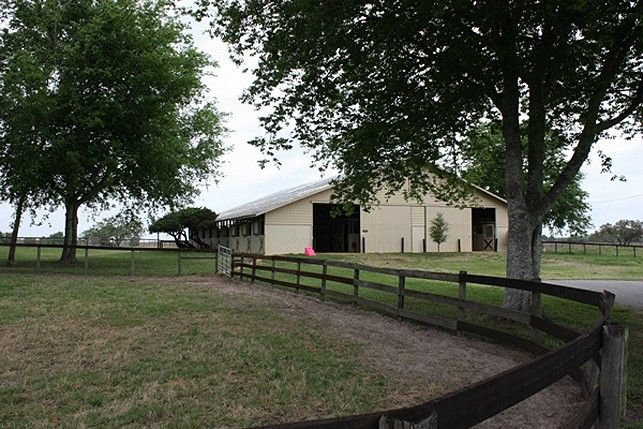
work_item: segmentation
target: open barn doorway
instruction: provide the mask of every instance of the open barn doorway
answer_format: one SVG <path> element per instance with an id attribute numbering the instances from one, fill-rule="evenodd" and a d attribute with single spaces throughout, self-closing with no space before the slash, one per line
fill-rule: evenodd
<path id="1" fill-rule="evenodd" d="M 496 228 L 496 212 L 495 208 L 472 208 L 472 237 L 473 241 L 472 246 L 473 251 L 497 251 Z"/>
<path id="2" fill-rule="evenodd" d="M 352 211 L 349 215 L 337 210 L 339 205 L 333 204 L 323 204 L 313 203 L 313 246 L 316 252 L 360 252 L 360 229 L 359 206 L 355 204 Z M 336 209 L 338 213 L 334 213 Z"/>

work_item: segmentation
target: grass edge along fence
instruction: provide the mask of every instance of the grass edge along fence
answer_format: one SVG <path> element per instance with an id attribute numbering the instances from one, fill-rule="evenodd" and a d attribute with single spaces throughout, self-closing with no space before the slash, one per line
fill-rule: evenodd
<path id="1" fill-rule="evenodd" d="M 547 283 L 468 274 L 463 271 L 457 274 L 375 267 L 338 261 L 241 253 L 233 254 L 231 276 L 243 281 L 260 282 L 318 294 L 372 309 L 397 317 L 458 332 L 467 332 L 527 350 L 537 355 L 535 359 L 454 392 L 415 406 L 352 416 L 269 426 L 263 428 L 317 429 L 344 428 L 378 429 L 409 428 L 466 428 L 481 422 L 528 398 L 568 375 L 580 384 L 586 400 L 581 410 L 562 427 L 589 428 L 599 421 L 601 428 L 619 428 L 626 409 L 626 359 L 627 327 L 609 322 L 615 296 L 606 290 L 602 293 Z M 466 299 L 467 283 L 531 291 L 539 303 L 543 294 L 590 305 L 599 310 L 597 322 L 590 332 L 581 333 L 553 322 L 538 310 L 531 314 Z M 564 345 L 551 349 L 530 339 L 466 321 L 464 316 L 466 311 L 473 311 L 523 324 L 560 340 Z M 411 311 L 405 308 L 404 298 L 409 296 L 433 303 L 457 306 L 456 318 L 452 319 Z M 405 288 L 406 279 L 423 279 L 457 283 L 458 298 Z M 361 297 L 359 292 L 363 287 L 397 295 L 397 306 Z M 397 277 L 397 286 L 359 279 L 362 272 L 386 274 Z M 328 281 L 352 286 L 352 295 L 327 288 Z M 328 266 L 352 270 L 352 277 L 328 274 Z M 301 278 L 319 279 L 319 287 L 302 284 Z M 275 273 L 287 274 L 296 278 L 296 283 L 276 278 Z M 321 265 L 321 272 L 306 271 L 305 265 Z M 276 263 L 294 263 L 296 268 L 278 267 Z"/>
<path id="2" fill-rule="evenodd" d="M 555 254 L 581 254 L 585 255 L 592 252 L 600 256 L 604 254 L 608 256 L 611 249 L 611 254 L 615 256 L 631 256 L 636 258 L 638 253 L 640 253 L 643 245 L 635 244 L 624 244 L 605 242 L 591 242 L 575 241 L 553 240 L 544 240 L 542 243 L 544 252 L 553 252 Z"/>
<path id="3" fill-rule="evenodd" d="M 153 252 L 176 253 L 177 276 L 183 275 L 183 260 L 213 260 L 213 274 L 218 272 L 218 264 L 217 249 L 184 249 L 174 248 L 118 247 L 92 246 L 90 245 L 71 246 L 78 251 L 82 251 L 82 254 L 77 257 L 86 273 L 89 268 L 89 251 L 93 250 L 123 252 L 130 252 L 130 268 L 129 273 L 132 277 L 136 275 L 136 253 L 141 252 Z M 41 274 L 42 270 L 41 249 L 62 249 L 64 246 L 57 244 L 29 244 L 17 243 L 16 248 L 36 248 L 36 254 L 34 263 L 37 274 Z M 10 244 L 0 243 L 1 247 L 9 247 Z M 202 253 L 209 254 L 213 254 L 212 256 L 206 255 L 207 256 L 197 255 Z"/>

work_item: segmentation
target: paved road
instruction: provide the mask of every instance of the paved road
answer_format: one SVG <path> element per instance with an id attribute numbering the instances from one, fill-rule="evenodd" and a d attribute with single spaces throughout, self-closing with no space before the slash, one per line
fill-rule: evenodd
<path id="1" fill-rule="evenodd" d="M 643 281 L 606 280 L 551 280 L 551 283 L 559 284 L 574 287 L 602 292 L 603 290 L 607 290 L 617 295 L 615 300 L 617 304 L 623 305 L 643 310 Z"/>

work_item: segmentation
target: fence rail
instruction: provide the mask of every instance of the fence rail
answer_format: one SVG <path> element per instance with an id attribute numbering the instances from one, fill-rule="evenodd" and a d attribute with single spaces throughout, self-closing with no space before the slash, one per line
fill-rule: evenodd
<path id="1" fill-rule="evenodd" d="M 162 247 L 158 248 L 146 247 L 111 247 L 87 245 L 70 246 L 70 247 L 82 252 L 80 258 L 84 271 L 88 272 L 90 265 L 90 250 L 96 251 L 119 252 L 127 252 L 130 254 L 129 271 L 130 276 L 135 276 L 137 272 L 136 253 L 158 253 L 165 254 L 172 253 L 176 254 L 176 275 L 180 276 L 183 275 L 183 261 L 188 260 L 213 260 L 212 272 L 217 272 L 217 249 L 190 249 L 168 248 Z M 43 268 L 42 249 L 61 249 L 65 246 L 58 244 L 41 244 L 19 243 L 15 247 L 22 248 L 29 248 L 36 249 L 36 254 L 34 262 L 36 273 L 40 274 Z M 10 245 L 0 241 L 0 247 L 7 247 Z"/>
<path id="2" fill-rule="evenodd" d="M 468 274 L 464 271 L 457 274 L 415 270 L 374 267 L 340 261 L 248 254 L 235 254 L 232 259 L 232 276 L 242 281 L 262 282 L 317 294 L 379 311 L 395 317 L 459 332 L 466 332 L 530 351 L 538 356 L 533 360 L 457 391 L 412 407 L 353 416 L 264 427 L 275 428 L 279 427 L 304 429 L 341 428 L 395 428 L 399 427 L 446 428 L 470 427 L 518 403 L 569 375 L 580 384 L 587 399 L 585 405 L 565 427 L 590 427 L 599 419 L 603 427 L 619 427 L 621 414 L 625 407 L 623 391 L 624 357 L 606 358 L 605 349 L 615 349 L 624 353 L 626 343 L 613 334 L 624 327 L 608 324 L 615 296 L 607 290 L 601 293 L 547 283 Z M 533 292 L 539 301 L 540 295 L 547 295 L 591 306 L 598 311 L 598 323 L 586 334 L 554 322 L 537 309 L 530 313 L 509 310 L 503 307 L 475 301 L 467 297 L 467 284 L 479 284 L 494 287 L 511 288 Z M 474 323 L 466 318 L 468 311 L 506 319 L 559 340 L 562 345 L 552 349 L 530 338 Z M 432 280 L 457 284 L 458 298 L 407 288 L 408 279 Z M 451 306 L 457 309 L 455 318 L 434 315 L 408 308 L 404 302 L 407 296 L 431 303 Z M 397 296 L 397 306 L 359 295 L 364 288 Z M 393 276 L 389 285 L 386 281 L 372 281 L 362 278 L 366 272 Z M 328 289 L 329 282 L 352 286 L 352 292 Z M 352 270 L 352 276 L 327 273 L 329 267 Z M 302 279 L 319 279 L 319 285 L 302 284 Z M 306 267 L 322 267 L 321 273 Z"/>
<path id="3" fill-rule="evenodd" d="M 545 240 L 543 243 L 543 251 L 548 252 L 574 254 L 587 254 L 594 253 L 600 255 L 629 256 L 637 257 L 637 253 L 640 253 L 643 246 L 643 244 L 624 244 L 604 242 L 591 242 L 573 241 L 551 240 Z"/>

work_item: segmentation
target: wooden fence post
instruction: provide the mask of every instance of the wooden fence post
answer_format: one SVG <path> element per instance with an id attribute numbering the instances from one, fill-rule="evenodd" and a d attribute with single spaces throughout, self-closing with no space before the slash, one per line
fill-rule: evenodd
<path id="1" fill-rule="evenodd" d="M 599 243 L 598 247 L 599 253 L 599 257 L 602 253 L 602 247 Z"/>
<path id="2" fill-rule="evenodd" d="M 322 300 L 325 300 L 326 290 L 326 286 L 327 278 L 326 280 L 327 274 L 327 261 L 325 260 L 323 261 L 322 270 L 322 279 L 320 292 Z"/>
<path id="3" fill-rule="evenodd" d="M 357 307 L 358 303 L 358 285 L 357 281 L 359 280 L 360 271 L 358 269 L 354 269 L 353 282 L 353 306 Z"/>
<path id="4" fill-rule="evenodd" d="M 274 258 L 272 258 L 271 265 L 272 268 L 271 273 L 271 282 L 274 286 L 275 282 L 275 274 L 276 262 Z"/>
<path id="5" fill-rule="evenodd" d="M 252 261 L 253 259 L 252 273 L 251 282 L 254 283 L 255 283 L 256 271 L 256 264 L 257 260 L 256 256 L 253 256 Z"/>
<path id="6" fill-rule="evenodd" d="M 177 252 L 177 276 L 181 276 L 182 271 L 181 262 L 181 252 L 179 249 Z"/>
<path id="7" fill-rule="evenodd" d="M 301 280 L 301 274 L 300 276 L 301 268 L 301 262 L 299 261 L 297 261 L 297 269 L 296 288 L 296 292 L 299 292 L 300 288 L 299 288 Z"/>
<path id="8" fill-rule="evenodd" d="M 568 253 L 571 254 L 572 252 L 572 246 L 571 242 L 568 242 Z"/>
<path id="9" fill-rule="evenodd" d="M 601 358 L 600 399 L 600 429 L 621 428 L 621 419 L 625 416 L 626 404 L 626 371 L 628 332 L 627 326 L 611 324 L 603 325 L 603 334 Z"/>
<path id="10" fill-rule="evenodd" d="M 586 255 L 586 243 L 583 243 L 583 254 Z"/>
<path id="11" fill-rule="evenodd" d="M 555 252 L 557 255 L 558 251 L 558 243 L 556 242 L 554 242 Z"/>
<path id="12" fill-rule="evenodd" d="M 619 255 L 619 250 L 618 252 L 619 247 L 617 244 L 615 247 L 615 256 L 618 257 Z"/>
<path id="13" fill-rule="evenodd" d="M 402 321 L 403 319 L 402 315 L 402 311 L 404 308 L 405 286 L 405 277 L 400 275 L 399 277 L 398 275 L 398 306 L 397 304 L 398 310 L 398 321 Z"/>
<path id="14" fill-rule="evenodd" d="M 41 273 L 41 248 L 39 245 L 37 248 L 37 270 L 37 274 L 40 275 Z"/>
<path id="15" fill-rule="evenodd" d="M 458 298 L 461 304 L 466 300 L 466 280 L 467 271 L 460 271 L 459 275 L 459 279 Z M 460 322 L 464 322 L 466 318 L 466 314 L 465 309 L 463 305 L 458 305 L 457 318 L 458 323 L 456 325 L 457 334 L 461 335 L 462 331 L 459 328 Z"/>
<path id="16" fill-rule="evenodd" d="M 135 275 L 135 252 L 132 248 L 131 253 L 131 276 L 134 277 Z"/>
<path id="17" fill-rule="evenodd" d="M 88 245 L 86 248 L 85 246 L 84 263 L 84 269 L 86 273 L 88 270 L 88 254 L 89 250 Z"/>
<path id="18" fill-rule="evenodd" d="M 633 250 L 633 255 L 636 259 L 636 248 L 634 245 Z"/>
<path id="19" fill-rule="evenodd" d="M 240 267 L 239 276 L 239 280 L 243 282 L 243 277 L 244 273 L 243 272 L 244 268 L 243 264 L 245 263 L 245 259 L 242 255 L 240 258 Z"/>

